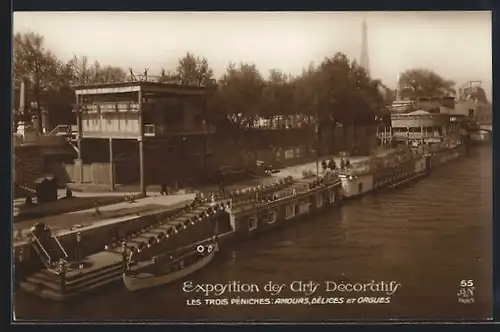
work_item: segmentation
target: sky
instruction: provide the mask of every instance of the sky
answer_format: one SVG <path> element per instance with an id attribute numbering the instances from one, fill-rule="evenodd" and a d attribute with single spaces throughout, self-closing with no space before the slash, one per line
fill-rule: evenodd
<path id="1" fill-rule="evenodd" d="M 395 88 L 398 74 L 408 69 L 423 68 L 430 69 L 447 79 L 452 79 L 460 86 L 471 80 L 481 80 L 490 101 L 492 96 L 492 67 L 491 12 L 433 11 L 429 12 L 80 12 L 14 12 L 13 33 L 33 31 L 45 37 L 45 46 L 65 62 L 75 55 L 88 57 L 90 61 L 98 61 L 103 65 L 108 64 L 139 72 L 148 67 L 150 75 L 158 75 L 161 69 L 175 70 L 178 60 L 188 52 L 207 58 L 217 77 L 222 76 L 230 61 L 254 63 L 265 77 L 272 68 L 297 75 L 312 62 L 318 64 L 326 57 L 342 51 L 351 59 L 360 60 L 362 37 L 362 23 L 365 19 L 368 27 L 368 47 L 371 75 L 391 88 Z"/>

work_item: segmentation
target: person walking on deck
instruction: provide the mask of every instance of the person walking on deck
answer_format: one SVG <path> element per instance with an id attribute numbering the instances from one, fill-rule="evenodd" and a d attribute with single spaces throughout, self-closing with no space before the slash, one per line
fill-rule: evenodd
<path id="1" fill-rule="evenodd" d="M 346 159 L 345 165 L 346 169 L 349 169 L 351 165 L 350 160 L 348 159 Z"/>

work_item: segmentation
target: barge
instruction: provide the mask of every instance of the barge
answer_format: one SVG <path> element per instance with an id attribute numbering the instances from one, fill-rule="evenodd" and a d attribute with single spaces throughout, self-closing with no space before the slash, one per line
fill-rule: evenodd
<path id="1" fill-rule="evenodd" d="M 63 301 L 86 294 L 105 285 L 122 280 L 129 264 L 204 240 L 216 234 L 221 249 L 236 241 L 247 239 L 299 220 L 306 219 L 339 206 L 343 199 L 353 198 L 376 190 L 390 187 L 394 188 L 418 179 L 426 175 L 435 167 L 456 159 L 465 154 L 465 146 L 461 144 L 446 144 L 423 148 L 398 150 L 385 156 L 371 158 L 365 164 L 348 171 L 327 171 L 322 175 L 314 175 L 300 179 L 289 177 L 269 184 L 234 192 L 214 194 L 208 199 L 197 199 L 189 205 L 163 214 L 153 219 L 147 226 L 112 241 L 99 252 L 79 260 L 72 261 L 55 235 L 48 232 L 44 245 L 40 234 L 33 233 L 30 245 L 35 249 L 36 254 L 44 264 L 44 268 L 26 278 L 21 278 L 20 285 L 22 289 L 38 296 L 57 301 Z M 133 253 L 134 261 L 130 261 L 129 253 Z"/>
<path id="2" fill-rule="evenodd" d="M 215 238 L 207 244 L 195 244 L 185 251 L 181 249 L 174 252 L 169 252 L 154 256 L 152 258 L 133 264 L 130 258 L 127 262 L 127 268 L 123 275 L 123 281 L 126 288 L 131 291 L 137 291 L 167 284 L 186 277 L 200 270 L 212 261 L 218 250 L 218 245 Z M 180 256 L 177 252 L 181 252 Z"/>
<path id="3" fill-rule="evenodd" d="M 370 159 L 361 167 L 355 170 L 345 171 L 340 174 L 342 184 L 344 199 L 351 199 L 378 190 L 387 188 L 392 189 L 405 185 L 422 178 L 428 175 L 432 169 L 441 165 L 459 158 L 466 154 L 466 150 L 465 145 L 458 143 L 444 143 L 427 146 L 423 148 L 411 148 L 394 151 L 393 153 L 380 157 L 375 157 Z"/>
<path id="4" fill-rule="evenodd" d="M 332 171 L 320 176 L 313 176 L 296 180 L 289 178 L 285 180 L 288 185 L 264 196 L 255 191 L 250 190 L 247 195 L 233 199 L 231 208 L 227 210 L 232 231 L 219 235 L 219 243 L 223 246 L 235 241 L 251 238 L 266 232 L 315 215 L 332 209 L 339 206 L 342 200 L 342 183 L 338 173 Z"/>
<path id="5" fill-rule="evenodd" d="M 163 220 L 156 220 L 151 224 L 120 239 L 116 239 L 104 247 L 102 251 L 79 259 L 71 259 L 56 235 L 46 228 L 41 226 L 32 230 L 31 245 L 44 265 L 43 269 L 20 281 L 20 287 L 25 291 L 44 298 L 56 301 L 65 301 L 85 294 L 121 279 L 129 264 L 145 260 L 150 257 L 206 239 L 209 235 L 218 234 L 219 243 L 226 244 L 235 240 L 252 236 L 338 205 L 341 197 L 341 182 L 337 174 L 332 172 L 319 177 L 297 180 L 290 178 L 280 180 L 274 183 L 216 196 L 212 195 L 212 199 L 198 199 L 180 210 L 176 210 L 163 216 Z M 134 261 L 129 260 L 129 253 L 133 253 Z"/>

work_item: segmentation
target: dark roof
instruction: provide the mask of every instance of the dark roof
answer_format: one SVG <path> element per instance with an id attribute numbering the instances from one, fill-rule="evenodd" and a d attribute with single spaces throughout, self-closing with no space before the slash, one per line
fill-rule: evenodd
<path id="1" fill-rule="evenodd" d="M 126 82 L 100 83 L 95 84 L 77 85 L 73 86 L 73 89 L 78 90 L 92 89 L 101 88 L 113 88 L 139 86 L 146 88 L 149 87 L 161 88 L 162 87 L 166 88 L 184 90 L 194 90 L 192 91 L 206 90 L 207 88 L 203 86 L 187 85 L 178 84 L 172 83 L 167 83 L 148 81 L 128 81 Z"/>

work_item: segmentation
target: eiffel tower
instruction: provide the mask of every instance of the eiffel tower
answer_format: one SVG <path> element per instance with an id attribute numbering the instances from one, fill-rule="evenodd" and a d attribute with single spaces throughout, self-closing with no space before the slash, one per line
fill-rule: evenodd
<path id="1" fill-rule="evenodd" d="M 366 20 L 363 20 L 362 25 L 362 43 L 361 47 L 360 66 L 361 66 L 365 69 L 368 75 L 370 75 L 370 69 L 368 51 L 368 44 L 367 25 Z"/>

